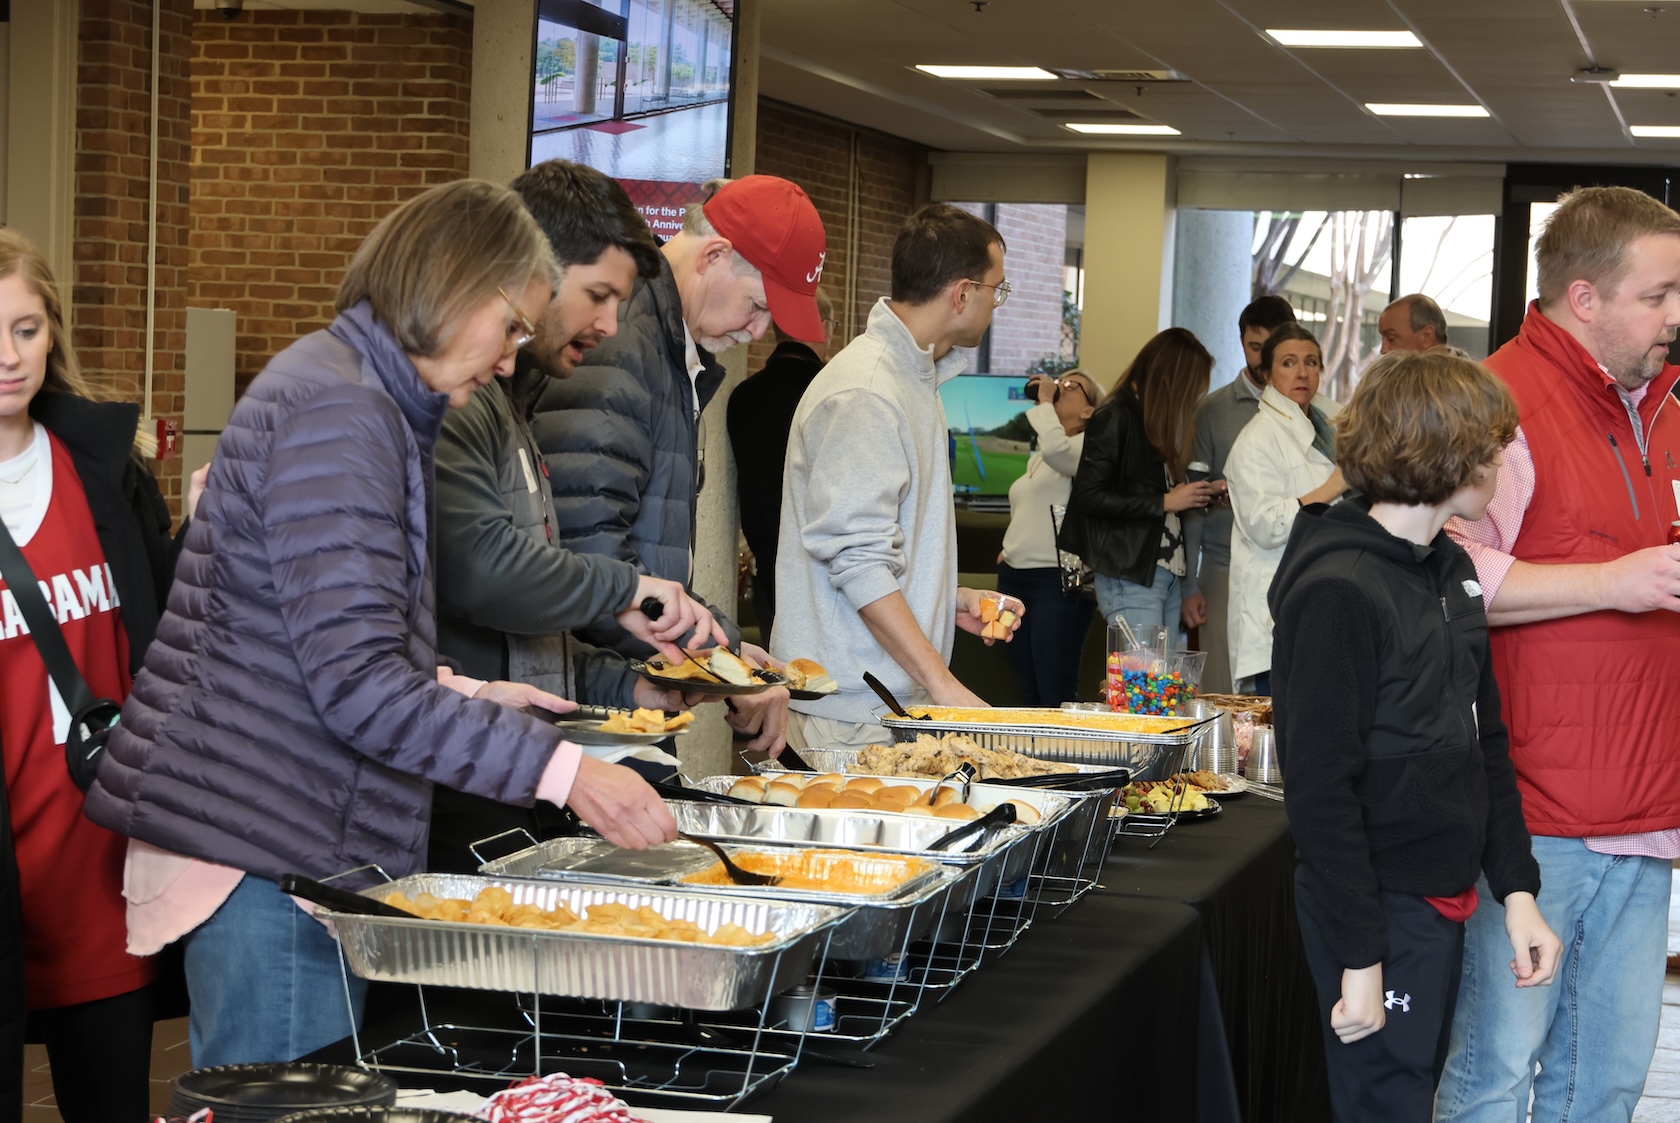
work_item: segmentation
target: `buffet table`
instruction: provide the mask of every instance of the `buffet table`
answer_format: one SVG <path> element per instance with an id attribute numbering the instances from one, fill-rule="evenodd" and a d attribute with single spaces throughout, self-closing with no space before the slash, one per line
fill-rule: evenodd
<path id="1" fill-rule="evenodd" d="M 1103 882 L 1108 892 L 1186 904 L 1198 912 L 1207 960 L 1217 991 L 1230 1062 L 1229 1074 L 1199 1072 L 1204 1101 L 1222 1085 L 1234 1091 L 1241 1118 L 1249 1123 L 1310 1121 L 1329 1118 L 1327 1079 L 1313 984 L 1305 962 L 1293 906 L 1294 845 L 1281 804 L 1250 795 L 1225 802 L 1222 815 L 1207 821 L 1180 824 L 1152 851 L 1146 838 L 1122 837 L 1105 868 Z"/>
<path id="2" fill-rule="evenodd" d="M 783 1084 L 746 1105 L 748 1110 L 799 1123 L 869 1119 L 946 1123 L 1014 1118 L 1117 1118 L 1142 1113 L 1158 1119 L 1232 1118 L 1234 1100 L 1247 1123 L 1328 1119 L 1321 1043 L 1290 896 L 1294 851 L 1281 806 L 1251 796 L 1229 802 L 1217 819 L 1179 825 L 1151 852 L 1146 839 L 1127 837 L 1117 843 L 1099 888 L 1058 917 L 1047 907 L 1009 953 L 991 960 L 939 1003 L 932 1001 L 873 1049 L 861 1054 L 811 1035 L 808 1048 L 854 1062 L 838 1065 L 811 1054 Z M 362 1044 L 396 1040 L 415 1028 L 413 987 L 376 987 Z M 518 1018 L 511 995 L 453 991 L 477 1021 Z M 487 1088 L 439 1073 L 437 1078 L 400 1074 L 403 1085 Z M 353 1058 L 347 1041 L 308 1059 L 346 1062 Z M 1203 987 L 1210 977 L 1217 1001 Z"/>

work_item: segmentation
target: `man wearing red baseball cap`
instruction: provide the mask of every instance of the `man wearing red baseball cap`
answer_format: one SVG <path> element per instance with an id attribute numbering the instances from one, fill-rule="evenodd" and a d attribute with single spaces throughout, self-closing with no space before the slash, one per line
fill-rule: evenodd
<path id="1" fill-rule="evenodd" d="M 558 539 L 571 550 L 625 558 L 657 577 L 688 583 L 691 577 L 695 508 L 700 481 L 698 418 L 726 376 L 712 353 L 761 338 L 774 321 L 788 336 L 821 341 L 823 327 L 815 296 L 826 254 L 826 233 L 813 203 L 796 184 L 769 175 L 705 184 L 703 203 L 688 208 L 682 230 L 662 246 L 660 275 L 640 282 L 620 313 L 619 333 L 587 354 L 569 379 L 548 381 L 532 424 L 550 473 Z M 736 699 L 731 725 L 780 751 L 787 719 L 787 693 L 779 689 Z M 608 617 L 580 634 L 592 642 L 640 658 L 653 650 Z M 739 630 L 714 608 L 713 614 L 738 644 Z"/>

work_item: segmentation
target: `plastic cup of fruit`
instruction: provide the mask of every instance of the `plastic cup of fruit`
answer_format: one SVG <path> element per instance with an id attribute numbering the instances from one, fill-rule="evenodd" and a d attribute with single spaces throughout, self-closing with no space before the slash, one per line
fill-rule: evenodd
<path id="1" fill-rule="evenodd" d="M 981 592 L 980 617 L 982 624 L 981 635 L 982 639 L 1006 641 L 1010 639 L 1022 613 L 1022 605 L 1014 598 L 995 591 Z"/>

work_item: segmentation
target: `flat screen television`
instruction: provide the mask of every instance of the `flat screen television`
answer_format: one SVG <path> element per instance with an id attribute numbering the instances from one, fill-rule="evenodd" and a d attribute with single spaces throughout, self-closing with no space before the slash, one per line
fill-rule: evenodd
<path id="1" fill-rule="evenodd" d="M 939 390 L 946 415 L 954 492 L 974 499 L 1006 497 L 1011 484 L 1024 473 L 1033 448 L 1033 431 L 1023 415 L 1035 404 L 1024 395 L 1025 378 L 1017 375 L 962 374 L 944 383 Z"/>
<path id="2" fill-rule="evenodd" d="M 679 229 L 684 208 L 698 199 L 704 181 L 728 175 L 735 48 L 734 0 L 537 0 L 528 165 L 559 157 L 595 167 L 622 182 L 658 237 L 668 237 Z"/>

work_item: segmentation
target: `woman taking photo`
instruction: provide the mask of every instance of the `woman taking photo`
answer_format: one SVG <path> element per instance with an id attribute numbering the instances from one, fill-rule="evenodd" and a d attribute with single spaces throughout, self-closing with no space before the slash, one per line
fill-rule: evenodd
<path id="1" fill-rule="evenodd" d="M 1267 378 L 1256 415 L 1239 434 L 1225 465 L 1233 514 L 1229 631 L 1233 681 L 1240 692 L 1270 695 L 1273 622 L 1266 596 L 1299 510 L 1305 505 L 1335 501 L 1347 488 L 1335 458 L 1334 431 L 1323 409 L 1313 403 L 1321 382 L 1322 356 L 1316 337 L 1298 324 L 1287 324 L 1274 331 L 1261 348 L 1261 367 Z"/>
<path id="2" fill-rule="evenodd" d="M 74 663 L 95 697 L 121 702 L 153 637 L 170 579 L 170 515 L 143 458 L 138 405 L 95 400 L 83 378 L 65 329 L 60 295 L 40 250 L 16 232 L 0 229 L 0 522 L 35 579 L 50 590 L 48 605 Z M 0 614 L 0 681 L 5 682 L 0 728 L 5 773 L 4 802 L 0 804 L 0 914 L 6 918 L 0 946 L 22 944 L 23 979 L 9 973 L 1 990 L 8 1013 L 27 1010 L 31 1038 L 46 1044 L 59 1112 L 70 1123 L 147 1118 L 152 1034 L 151 961 L 126 954 L 121 881 L 126 840 L 82 816 L 83 793 L 72 780 L 65 755 L 70 716 L 9 587 Z M 2 1118 L 21 1112 L 21 1039 L 5 1042 Z"/>
<path id="3" fill-rule="evenodd" d="M 220 440 L 204 502 L 185 544 L 166 615 L 86 803 L 90 818 L 132 836 L 126 880 L 130 949 L 145 952 L 184 937 L 194 1065 L 288 1061 L 349 1034 L 366 984 L 349 979 L 356 1012 L 348 1015 L 335 940 L 276 885 L 288 871 L 319 879 L 374 864 L 395 878 L 419 870 L 425 854 L 433 783 L 514 804 L 565 803 L 619 845 L 643 847 L 674 837 L 675 824 L 657 796 L 630 769 L 596 760 L 517 707 L 570 705 L 528 686 L 462 680 L 437 665 L 432 512 L 433 451 L 445 412 L 511 368 L 551 299 L 557 272 L 547 240 L 513 192 L 479 180 L 427 190 L 386 217 L 358 250 L 340 286 L 334 323 L 277 355 L 239 401 Z"/>
<path id="4" fill-rule="evenodd" d="M 1024 415 L 1035 430 L 1038 447 L 1009 491 L 1011 514 L 999 558 L 997 591 L 1018 598 L 1028 609 L 1013 642 L 1005 650 L 1021 686 L 1024 705 L 1054 707 L 1077 698 L 1079 661 L 1092 613 L 1091 602 L 1076 590 L 1064 591 L 1050 508 L 1066 506 L 1083 449 L 1085 429 L 1100 393 L 1090 377 L 1076 370 L 1055 379 L 1040 374 L 1028 382 L 1029 390 L 1036 385 L 1038 405 Z"/>
<path id="5" fill-rule="evenodd" d="M 1194 406 L 1208 389 L 1214 359 L 1191 331 L 1177 327 L 1164 330 L 1144 345 L 1087 425 L 1083 454 L 1074 478 L 1062 546 L 1081 557 L 1096 573 L 1097 604 L 1106 622 L 1123 615 L 1139 639 L 1148 639 L 1162 624 L 1176 633 L 1180 623 L 1186 562 L 1180 512 L 1206 506 L 1218 490 L 1218 483 L 1185 481 L 1192 446 Z"/>

